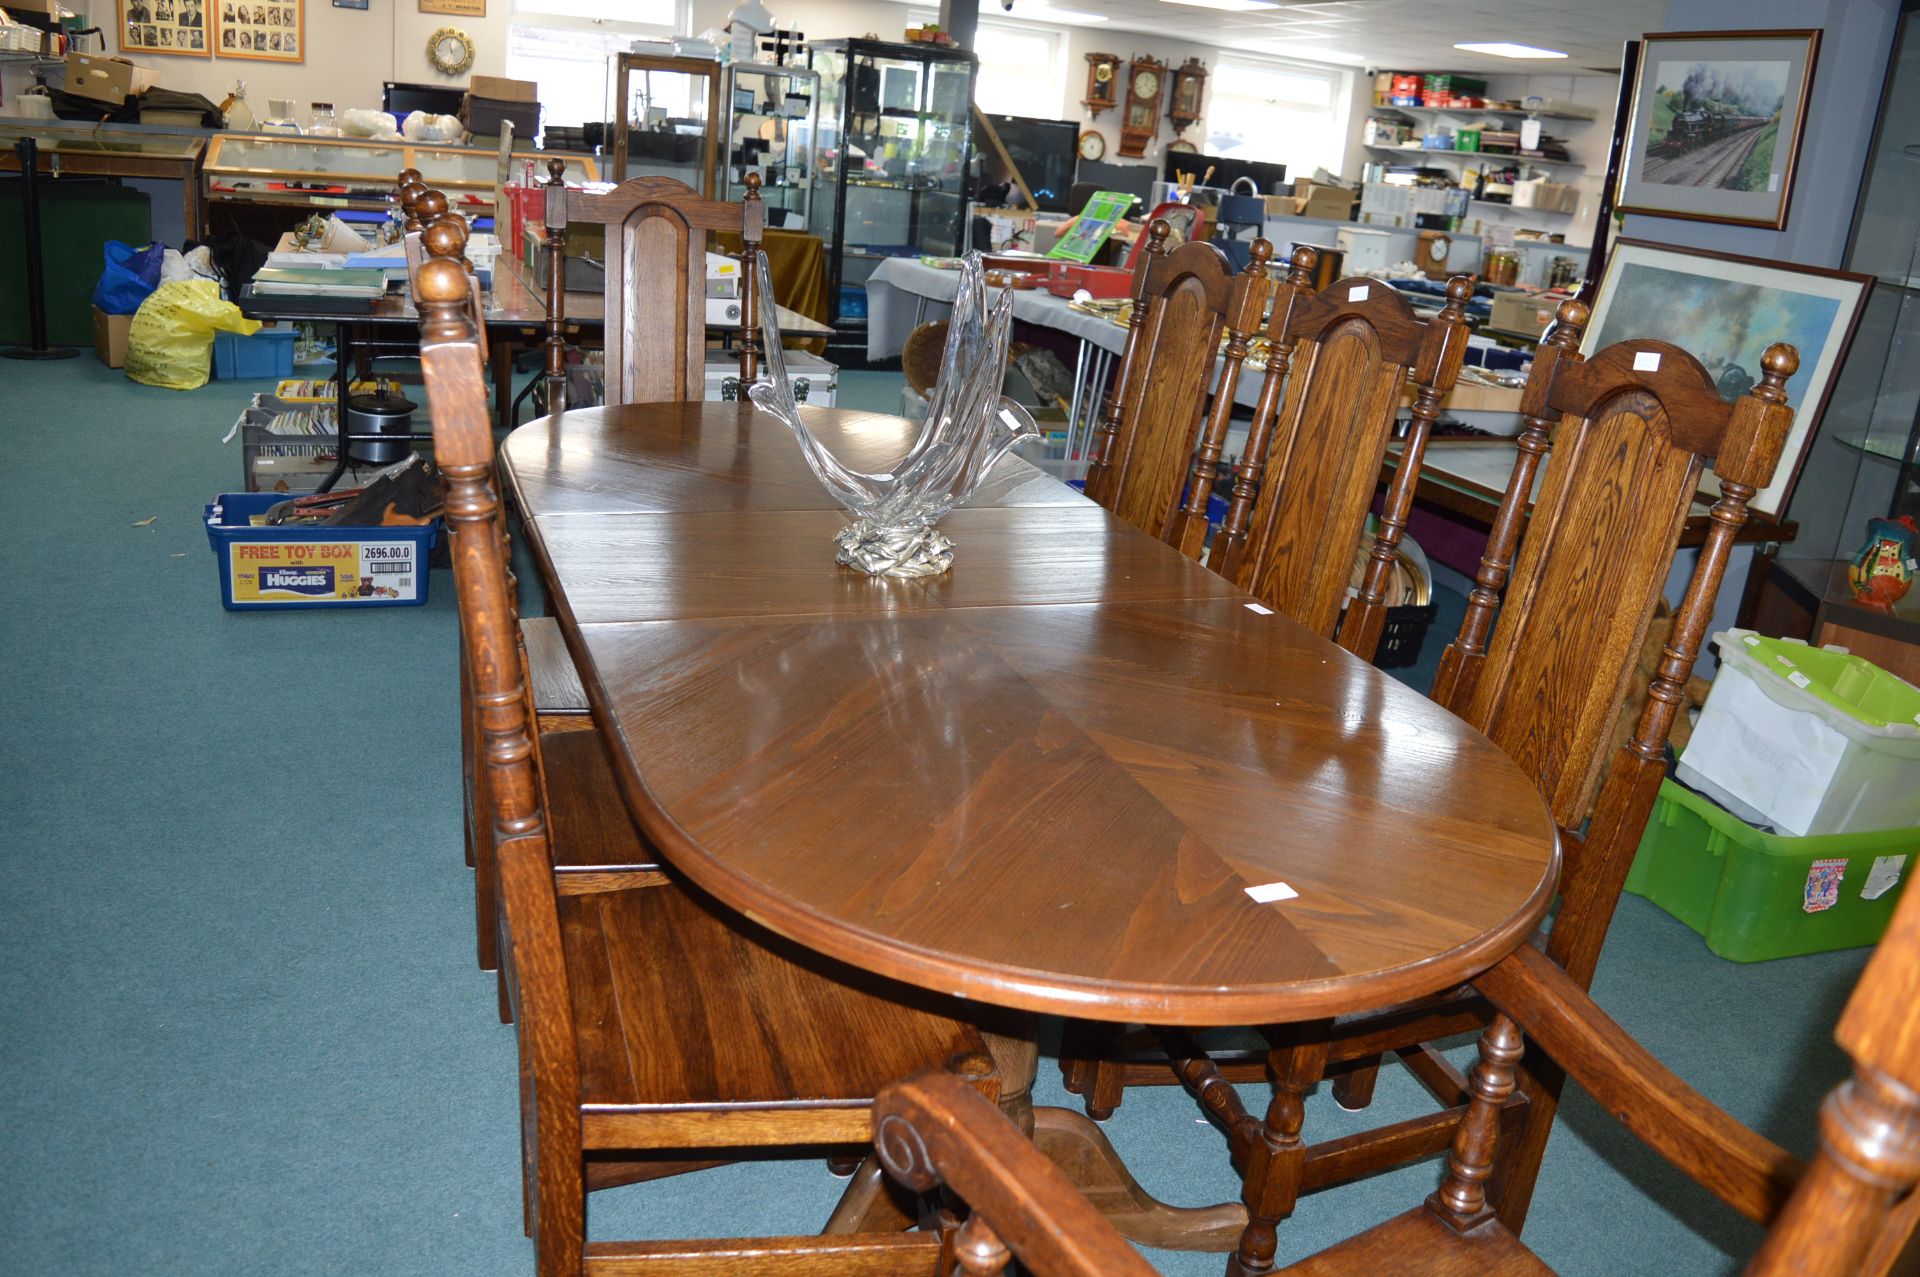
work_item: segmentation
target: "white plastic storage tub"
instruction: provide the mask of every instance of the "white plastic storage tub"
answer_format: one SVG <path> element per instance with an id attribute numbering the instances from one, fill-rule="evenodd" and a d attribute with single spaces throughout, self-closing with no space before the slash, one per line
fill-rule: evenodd
<path id="1" fill-rule="evenodd" d="M 1715 635 L 1723 663 L 1676 774 L 1683 782 L 1707 794 L 1749 823 L 1773 826 L 1779 833 L 1794 837 L 1920 827 L 1920 690 L 1840 647 L 1819 648 L 1736 629 Z"/>

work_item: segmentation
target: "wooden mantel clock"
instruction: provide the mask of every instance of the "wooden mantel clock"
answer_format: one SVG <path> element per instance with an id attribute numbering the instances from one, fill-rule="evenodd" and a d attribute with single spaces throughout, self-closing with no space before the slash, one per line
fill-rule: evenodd
<path id="1" fill-rule="evenodd" d="M 1166 88 L 1166 65 L 1150 57 L 1137 57 L 1130 63 L 1130 78 L 1126 100 L 1122 108 L 1122 124 L 1118 154 L 1129 157 L 1141 157 L 1157 132 L 1160 103 Z"/>
<path id="2" fill-rule="evenodd" d="M 1100 112 L 1118 105 L 1119 75 L 1120 57 L 1114 53 L 1086 53 L 1085 58 L 1089 65 L 1086 95 L 1081 101 L 1092 117 L 1097 118 Z"/>
<path id="3" fill-rule="evenodd" d="M 1168 114 L 1176 134 L 1182 133 L 1201 117 L 1205 82 L 1208 73 L 1206 68 L 1197 57 L 1190 57 L 1183 65 L 1173 72 Z"/>

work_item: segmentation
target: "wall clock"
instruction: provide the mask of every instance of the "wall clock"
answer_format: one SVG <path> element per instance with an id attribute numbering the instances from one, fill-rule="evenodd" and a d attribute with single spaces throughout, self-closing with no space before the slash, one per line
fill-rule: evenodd
<path id="1" fill-rule="evenodd" d="M 1122 109 L 1122 124 L 1119 154 L 1128 157 L 1140 157 L 1157 132 L 1160 102 L 1165 89 L 1165 65 L 1151 57 L 1133 59 L 1126 101 Z"/>
<path id="2" fill-rule="evenodd" d="M 1190 140 L 1182 138 L 1177 138 L 1169 141 L 1165 149 L 1169 153 L 1193 154 L 1198 153 L 1198 146 Z"/>
<path id="3" fill-rule="evenodd" d="M 1096 131 L 1090 130 L 1080 134 L 1078 141 L 1078 157 L 1084 161 L 1098 161 L 1103 159 L 1106 152 L 1106 142 L 1104 136 Z"/>
<path id="4" fill-rule="evenodd" d="M 430 63 L 437 72 L 449 76 L 457 76 L 468 72 L 475 61 L 475 47 L 472 37 L 462 29 L 451 27 L 442 27 L 433 32 L 427 43 L 427 53 Z"/>
<path id="5" fill-rule="evenodd" d="M 1100 112 L 1118 105 L 1118 70 L 1121 60 L 1118 55 L 1107 53 L 1089 53 L 1084 56 L 1089 65 L 1086 95 L 1081 102 L 1095 119 Z"/>
<path id="6" fill-rule="evenodd" d="M 1200 118 L 1207 70 L 1197 57 L 1191 57 L 1172 74 L 1172 88 L 1169 100 L 1168 115 L 1176 133 L 1181 133 Z"/>

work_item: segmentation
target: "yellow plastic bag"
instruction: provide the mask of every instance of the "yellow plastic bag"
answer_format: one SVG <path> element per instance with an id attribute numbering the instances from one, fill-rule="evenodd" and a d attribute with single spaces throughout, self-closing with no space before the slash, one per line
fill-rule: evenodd
<path id="1" fill-rule="evenodd" d="M 213 280 L 197 279 L 164 283 L 141 304 L 130 325 L 125 363 L 125 376 L 144 384 L 180 390 L 196 389 L 208 381 L 214 332 L 223 330 L 249 336 L 258 331 L 262 323 L 245 317 L 237 306 L 220 298 L 218 284 Z"/>

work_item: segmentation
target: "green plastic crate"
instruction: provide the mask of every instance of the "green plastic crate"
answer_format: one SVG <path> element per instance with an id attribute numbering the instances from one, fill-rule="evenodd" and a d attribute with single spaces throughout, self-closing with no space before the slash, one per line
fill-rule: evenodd
<path id="1" fill-rule="evenodd" d="M 1706 799 L 1670 779 L 1664 780 L 1625 889 L 1650 900 L 1703 936 L 1712 952 L 1733 961 L 1751 962 L 1874 944 L 1883 933 L 1905 887 L 1907 873 L 1920 864 L 1920 828 L 1801 837 L 1765 834 Z M 1830 906 L 1808 912 L 1809 895 L 1820 901 L 1818 862 L 1846 862 Z M 1890 866 L 1883 858 L 1905 857 L 1896 882 L 1869 900 L 1863 895 Z"/>

